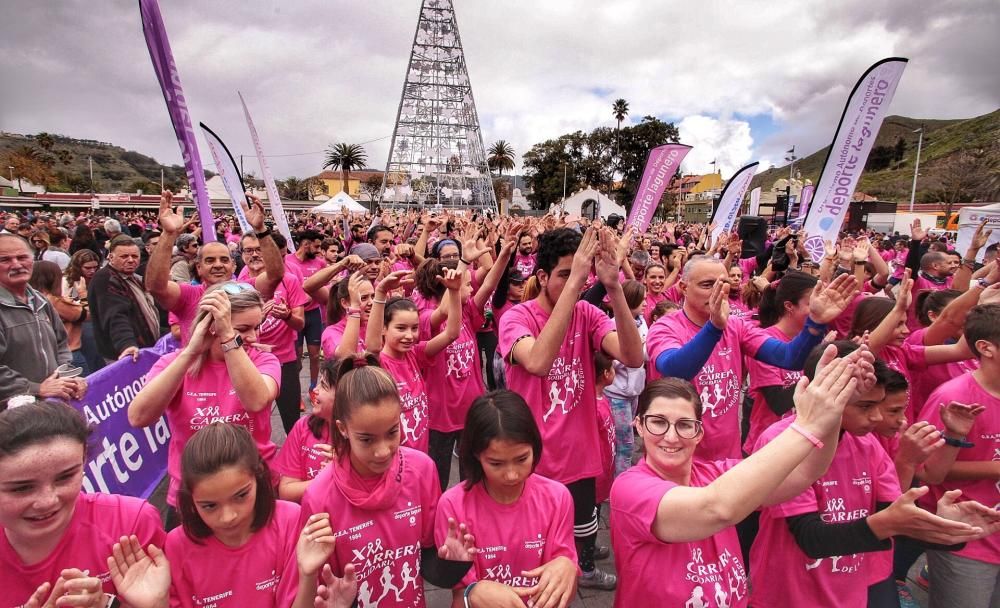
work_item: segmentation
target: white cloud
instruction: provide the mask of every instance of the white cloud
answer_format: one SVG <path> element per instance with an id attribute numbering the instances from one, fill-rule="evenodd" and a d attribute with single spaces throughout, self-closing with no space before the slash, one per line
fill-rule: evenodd
<path id="1" fill-rule="evenodd" d="M 610 102 L 621 96 L 631 103 L 630 123 L 645 115 L 683 118 L 685 141 L 696 145 L 687 162 L 701 171 L 717 155 L 725 176 L 752 159 L 782 163 L 783 153 L 793 143 L 803 156 L 829 143 L 850 89 L 866 67 L 885 56 L 900 55 L 912 58 L 892 104 L 892 112 L 924 118 L 968 117 L 992 111 L 1000 98 L 1000 73 L 993 64 L 1000 53 L 1000 15 L 993 0 L 918 0 L 907 4 L 885 0 L 847 0 L 833 4 L 820 0 L 737 3 L 564 0 L 495 2 L 457 1 L 457 15 L 486 144 L 505 138 L 520 155 L 533 144 L 569 131 L 614 125 Z M 235 90 L 244 93 L 268 155 L 318 151 L 335 141 L 362 142 L 391 134 L 420 3 L 416 0 L 372 0 L 362 3 L 298 0 L 219 1 L 171 0 L 160 3 L 194 121 L 203 121 L 224 137 L 234 154 L 253 154 Z M 166 164 L 181 161 L 145 46 L 135 0 L 45 2 L 10 0 L 7 12 L 18 17 L 0 41 L 0 71 L 17 85 L 0 87 L 0 130 L 30 133 L 45 131 L 109 141 L 150 154 Z M 269 161 L 277 177 L 319 172 L 322 155 L 274 157 Z M 776 129 L 766 137 L 751 132 L 736 116 L 770 115 Z M 389 143 L 387 138 L 367 145 L 371 166 L 384 166 Z"/>
<path id="2" fill-rule="evenodd" d="M 749 123 L 745 121 L 717 119 L 701 115 L 692 115 L 684 118 L 677 125 L 681 143 L 693 146 L 682 164 L 682 171 L 686 173 L 702 174 L 720 170 L 725 179 L 731 177 L 738 169 L 752 161 L 752 151 L 753 143 Z M 717 161 L 717 166 L 711 165 L 712 161 Z"/>

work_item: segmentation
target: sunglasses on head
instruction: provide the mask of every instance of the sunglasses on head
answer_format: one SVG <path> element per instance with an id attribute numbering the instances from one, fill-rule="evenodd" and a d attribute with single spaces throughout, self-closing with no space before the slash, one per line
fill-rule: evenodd
<path id="1" fill-rule="evenodd" d="M 231 295 L 236 295 L 242 292 L 255 290 L 253 286 L 244 282 L 230 282 L 225 284 L 221 287 L 225 292 Z"/>

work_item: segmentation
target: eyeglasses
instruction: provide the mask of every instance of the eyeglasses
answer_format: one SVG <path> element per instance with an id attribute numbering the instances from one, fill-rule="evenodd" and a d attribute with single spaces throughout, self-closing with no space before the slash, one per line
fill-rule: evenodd
<path id="1" fill-rule="evenodd" d="M 672 426 L 679 437 L 686 439 L 692 439 L 701 434 L 703 427 L 701 421 L 683 418 L 679 419 L 672 423 L 662 416 L 656 415 L 646 415 L 642 417 L 642 423 L 647 432 L 657 437 L 665 435 Z"/>
<path id="2" fill-rule="evenodd" d="M 258 254 L 262 251 L 260 247 L 245 247 L 242 251 L 246 254 Z"/>
<path id="3" fill-rule="evenodd" d="M 459 253 L 456 253 L 452 254 L 441 254 L 440 259 L 445 261 L 452 260 L 457 260 L 461 257 Z"/>
<path id="4" fill-rule="evenodd" d="M 236 295 L 245 291 L 253 291 L 254 287 L 248 283 L 242 282 L 228 282 L 223 284 L 222 289 L 227 293 L 231 295 Z"/>
<path id="5" fill-rule="evenodd" d="M 526 281 L 526 279 L 510 279 L 509 282 L 510 285 L 523 285 Z"/>

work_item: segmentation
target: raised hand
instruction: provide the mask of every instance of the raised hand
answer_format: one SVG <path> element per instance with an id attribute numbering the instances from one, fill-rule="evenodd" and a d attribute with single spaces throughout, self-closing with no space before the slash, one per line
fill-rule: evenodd
<path id="1" fill-rule="evenodd" d="M 407 270 L 402 270 L 389 273 L 379 282 L 375 292 L 384 296 L 389 294 L 396 290 L 413 283 L 413 271 Z M 360 305 L 360 296 L 359 298 L 359 307 Z"/>
<path id="2" fill-rule="evenodd" d="M 726 280 L 716 280 L 711 292 L 709 300 L 710 321 L 718 330 L 724 330 L 728 322 L 730 312 L 728 295 L 730 290 L 730 283 Z"/>
<path id="3" fill-rule="evenodd" d="M 477 551 L 474 538 L 469 532 L 465 523 L 458 524 L 454 518 L 448 518 L 448 530 L 446 540 L 438 550 L 438 554 L 439 558 L 452 561 L 472 561 Z"/>
<path id="4" fill-rule="evenodd" d="M 911 223 L 911 239 L 916 240 L 923 240 L 927 235 L 927 231 L 922 226 L 921 220 L 918 218 Z"/>
<path id="5" fill-rule="evenodd" d="M 119 595 L 133 608 L 165 608 L 168 604 L 169 590 L 171 581 L 170 566 L 163 552 L 154 545 L 150 544 L 145 552 L 136 536 L 127 537 L 123 536 L 113 547 L 113 553 L 107 560 L 112 580 Z"/>
<path id="6" fill-rule="evenodd" d="M 455 292 L 459 291 L 461 289 L 464 282 L 465 272 L 454 269 L 450 269 L 446 268 L 441 276 L 439 276 L 437 280 L 449 290 Z"/>
<path id="7" fill-rule="evenodd" d="M 853 257 L 855 262 L 863 262 L 868 260 L 871 247 L 871 243 L 867 237 L 857 240 L 853 249 Z"/>
<path id="8" fill-rule="evenodd" d="M 806 376 L 802 376 L 795 388 L 793 399 L 795 404 L 797 422 L 818 435 L 824 435 L 840 427 L 843 411 L 855 391 L 858 381 L 855 375 L 855 362 L 846 358 L 838 358 L 821 367 L 817 365 L 817 371 L 813 380 L 809 381 Z M 836 346 L 830 344 L 824 351 L 822 358 L 828 361 L 831 356 L 836 356 Z"/>
<path id="9" fill-rule="evenodd" d="M 822 324 L 830 323 L 835 319 L 848 307 L 857 291 L 857 280 L 849 274 L 842 274 L 835 279 L 826 287 L 821 281 L 814 289 L 809 302 L 809 316 L 815 323 Z"/>
<path id="10" fill-rule="evenodd" d="M 599 249 L 599 239 L 597 233 L 597 229 L 587 229 L 583 236 L 578 248 L 573 257 L 571 271 L 571 278 L 579 279 L 581 282 L 585 281 L 590 272 L 595 257 Z"/>
<path id="11" fill-rule="evenodd" d="M 183 206 L 178 207 L 175 213 L 171 207 L 173 194 L 168 190 L 162 191 L 158 217 L 158 223 L 161 231 L 165 233 L 175 235 L 180 233 L 185 225 L 183 217 Z"/>
<path id="12" fill-rule="evenodd" d="M 199 306 L 200 310 L 208 313 L 212 320 L 215 332 L 220 340 L 231 340 L 236 332 L 232 329 L 231 316 L 231 304 L 227 295 L 223 290 L 219 289 L 204 297 Z"/>
<path id="13" fill-rule="evenodd" d="M 941 407 L 940 414 L 943 424 L 948 435 L 954 438 L 965 437 L 969 434 L 971 430 L 976 418 L 985 411 L 986 407 L 978 404 L 962 404 L 955 401 L 952 401 Z"/>
<path id="14" fill-rule="evenodd" d="M 988 230 L 985 229 L 988 219 L 984 219 L 977 228 L 971 240 L 969 249 L 975 249 L 977 251 L 986 245 L 992 233 L 992 229 Z"/>
<path id="15" fill-rule="evenodd" d="M 314 601 L 314 608 L 351 608 L 358 593 L 358 583 L 353 563 L 348 563 L 344 568 L 344 574 L 342 578 L 334 575 L 329 564 L 324 565 L 321 573 L 322 583 L 317 589 L 317 594 Z"/>
<path id="16" fill-rule="evenodd" d="M 256 196 L 247 191 L 246 196 L 248 204 L 241 203 L 247 220 L 255 232 L 263 232 L 265 227 L 264 221 L 265 217 L 264 209 L 261 200 Z"/>
<path id="17" fill-rule="evenodd" d="M 595 270 L 598 278 L 607 289 L 620 288 L 619 275 L 620 265 L 618 259 L 618 252 L 614 237 L 609 228 L 591 229 L 598 231 L 598 238 L 599 246 L 595 260 Z"/>
<path id="18" fill-rule="evenodd" d="M 896 457 L 897 462 L 901 461 L 916 466 L 926 461 L 935 451 L 944 445 L 944 439 L 941 433 L 932 425 L 925 421 L 919 421 L 905 429 L 900 438 L 899 450 Z"/>
<path id="19" fill-rule="evenodd" d="M 309 517 L 300 535 L 296 545 L 296 557 L 300 576 L 312 576 L 317 574 L 333 553 L 335 549 L 335 540 L 328 513 L 315 513 Z"/>

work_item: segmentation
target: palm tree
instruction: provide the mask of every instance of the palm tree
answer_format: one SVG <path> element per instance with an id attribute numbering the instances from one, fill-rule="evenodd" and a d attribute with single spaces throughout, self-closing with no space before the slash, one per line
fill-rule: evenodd
<path id="1" fill-rule="evenodd" d="M 488 152 L 489 156 L 487 160 L 489 168 L 497 171 L 500 178 L 504 170 L 513 170 L 515 166 L 514 159 L 514 150 L 512 146 L 504 140 L 499 140 L 490 146 Z"/>
<path id="2" fill-rule="evenodd" d="M 360 170 L 366 168 L 367 154 L 362 145 L 356 144 L 338 143 L 329 147 L 326 153 L 326 160 L 323 166 L 324 169 L 331 168 L 342 171 L 342 180 L 343 190 L 349 194 L 348 189 L 348 180 L 350 171 L 355 170 Z"/>
<path id="3" fill-rule="evenodd" d="M 619 130 L 620 130 L 620 126 L 625 117 L 629 115 L 629 104 L 625 99 L 619 98 L 613 102 L 613 114 L 617 121 Z"/>

